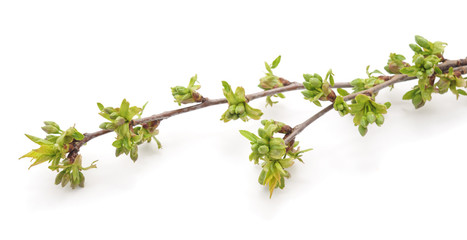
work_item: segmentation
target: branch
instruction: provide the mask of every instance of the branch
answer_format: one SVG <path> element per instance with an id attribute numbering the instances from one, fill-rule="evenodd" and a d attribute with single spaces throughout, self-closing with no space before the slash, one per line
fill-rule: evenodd
<path id="1" fill-rule="evenodd" d="M 416 77 L 410 77 L 406 75 L 402 74 L 396 74 L 389 78 L 390 79 L 369 89 L 348 95 L 344 97 L 344 101 L 349 101 L 355 98 L 357 95 L 362 94 L 371 95 L 372 93 L 376 93 L 382 89 L 400 82 L 412 80 L 417 79 Z M 331 104 L 326 107 L 302 123 L 295 126 L 290 134 L 288 134 L 284 141 L 286 145 L 294 141 L 296 136 L 312 123 L 328 112 L 333 108 L 333 104 Z M 454 71 L 459 71 L 462 75 L 467 74 L 467 58 L 465 59 L 455 60 L 451 60 L 439 65 L 439 68 L 444 72 L 448 71 L 450 67 L 454 67 Z M 457 67 L 461 65 L 463 67 Z"/>

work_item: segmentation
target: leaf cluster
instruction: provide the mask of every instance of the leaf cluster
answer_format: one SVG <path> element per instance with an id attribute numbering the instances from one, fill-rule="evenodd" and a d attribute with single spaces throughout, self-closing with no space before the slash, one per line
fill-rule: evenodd
<path id="1" fill-rule="evenodd" d="M 369 67 L 371 66 L 367 66 L 366 69 L 366 73 L 368 77 L 369 78 L 359 78 L 355 79 L 349 83 L 353 86 L 353 91 L 354 93 L 366 90 L 384 82 L 384 80 L 376 76 L 373 75 L 376 74 L 382 74 L 379 70 L 375 70 L 371 72 L 369 72 Z"/>
<path id="2" fill-rule="evenodd" d="M 196 75 L 191 78 L 189 83 L 187 87 L 179 86 L 173 87 L 171 88 L 172 94 L 175 100 L 173 100 L 179 104 L 179 106 L 182 104 L 187 104 L 197 102 L 201 102 L 203 98 L 196 90 L 200 89 L 202 87 L 199 85 L 194 85 L 197 81 L 197 75 Z"/>
<path id="3" fill-rule="evenodd" d="M 275 69 L 279 64 L 282 56 L 278 56 L 270 65 L 266 61 L 265 63 L 265 67 L 267 71 L 265 74 L 267 76 L 265 76 L 260 79 L 260 84 L 257 86 L 264 90 L 270 90 L 276 88 L 283 87 L 284 85 L 280 80 L 279 76 L 274 75 L 272 69 Z M 281 93 L 279 93 L 272 96 L 267 96 L 266 98 L 266 102 L 267 102 L 266 106 L 271 106 L 274 104 L 278 103 L 278 101 L 273 101 L 271 97 L 275 97 L 284 98 L 286 97 Z"/>
<path id="4" fill-rule="evenodd" d="M 354 116 L 353 123 L 354 121 L 355 126 L 359 126 L 358 129 L 361 136 L 365 136 L 368 131 L 368 125 L 374 123 L 380 127 L 384 122 L 384 118 L 383 114 L 387 114 L 387 109 L 392 105 L 388 102 L 384 104 L 379 104 L 374 101 L 374 99 L 366 95 L 360 94 L 355 97 L 355 103 L 349 105 L 350 109 L 350 113 Z"/>
<path id="5" fill-rule="evenodd" d="M 161 147 L 160 142 L 154 137 L 159 133 L 157 129 L 159 122 L 155 122 L 136 127 L 133 127 L 133 123 L 132 121 L 135 116 L 141 117 L 143 111 L 147 103 L 141 108 L 134 106 L 130 107 L 128 100 L 124 99 L 119 108 L 105 107 L 100 103 L 98 103 L 98 107 L 101 112 L 99 114 L 110 122 L 105 122 L 100 125 L 100 128 L 115 131 L 117 134 L 116 140 L 112 144 L 116 149 L 115 155 L 119 156 L 123 153 L 130 156 L 133 161 L 136 161 L 138 157 L 138 145 L 139 145 L 145 142 L 150 142 L 153 138 L 157 143 L 159 148 Z"/>
<path id="6" fill-rule="evenodd" d="M 64 131 L 60 129 L 59 125 L 54 122 L 50 121 L 44 121 L 45 126 L 42 127 L 43 131 L 48 134 L 44 139 L 37 137 L 31 135 L 25 134 L 29 139 L 40 146 L 38 149 L 34 149 L 21 157 L 19 159 L 26 158 L 30 158 L 34 161 L 30 167 L 30 168 L 39 164 L 46 162 L 50 163 L 49 169 L 54 170 L 58 169 L 61 160 L 66 158 L 66 154 L 71 150 L 71 143 L 74 141 L 80 141 L 84 139 L 84 135 L 77 131 L 75 127 L 71 127 Z"/>
<path id="7" fill-rule="evenodd" d="M 263 114 L 261 110 L 253 108 L 248 104 L 245 95 L 245 91 L 243 87 L 237 87 L 235 92 L 233 92 L 232 88 L 226 81 L 222 81 L 223 89 L 224 96 L 226 97 L 229 106 L 226 112 L 225 111 L 221 118 L 224 122 L 228 122 L 231 120 L 235 120 L 240 119 L 243 121 L 248 121 L 250 118 L 258 121 Z"/>
<path id="8" fill-rule="evenodd" d="M 384 68 L 388 73 L 395 74 L 399 74 L 401 73 L 400 70 L 405 67 L 409 67 L 411 65 L 403 61 L 407 59 L 402 55 L 394 53 L 391 53 L 388 61 L 386 66 Z"/>
<path id="9" fill-rule="evenodd" d="M 74 162 L 70 162 L 68 158 L 63 162 L 61 167 L 63 170 L 58 173 L 55 179 L 55 184 L 58 185 L 60 184 L 63 187 L 70 183 L 71 188 L 76 188 L 76 186 L 84 187 L 85 178 L 82 172 L 83 170 L 87 170 L 92 168 L 96 168 L 95 161 L 88 167 L 82 167 L 82 156 L 78 155 Z"/>
<path id="10" fill-rule="evenodd" d="M 284 169 L 291 167 L 294 163 L 294 160 L 302 161 L 301 157 L 303 153 L 311 150 L 312 149 L 300 150 L 296 141 L 291 148 L 286 147 L 284 140 L 281 138 L 274 137 L 274 133 L 283 133 L 283 130 L 286 125 L 283 123 L 272 120 L 264 120 L 261 122 L 264 127 L 258 129 L 258 136 L 246 130 L 240 130 L 241 134 L 250 141 L 252 152 L 249 157 L 250 161 L 254 161 L 255 164 L 259 164 L 259 160 L 263 160 L 262 169 L 258 180 L 261 185 L 269 186 L 270 195 L 271 197 L 275 188 L 284 188 L 285 184 L 285 178 L 290 177 L 290 173 Z"/>

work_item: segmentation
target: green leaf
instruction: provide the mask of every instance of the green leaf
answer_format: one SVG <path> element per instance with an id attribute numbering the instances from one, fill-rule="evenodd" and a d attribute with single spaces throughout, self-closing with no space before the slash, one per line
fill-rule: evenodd
<path id="1" fill-rule="evenodd" d="M 467 96 L 467 92 L 461 89 L 457 89 L 457 92 L 461 95 Z"/>
<path id="2" fill-rule="evenodd" d="M 102 104 L 98 102 L 97 105 L 100 111 L 103 111 L 104 107 L 103 104 Z"/>
<path id="3" fill-rule="evenodd" d="M 259 120 L 263 114 L 261 110 L 259 109 L 252 108 L 250 105 L 245 103 L 245 108 L 247 115 L 251 118 L 255 120 Z"/>
<path id="4" fill-rule="evenodd" d="M 130 118 L 129 117 L 129 102 L 125 99 L 123 99 L 123 100 L 120 107 L 120 115 L 125 118 L 129 121 L 132 119 Z"/>
<path id="5" fill-rule="evenodd" d="M 274 69 L 278 66 L 281 60 L 281 56 L 279 55 L 272 63 L 271 68 Z"/>
<path id="6" fill-rule="evenodd" d="M 271 74 L 272 74 L 272 70 L 270 65 L 266 62 L 265 63 L 265 67 L 267 71 Z"/>
<path id="7" fill-rule="evenodd" d="M 337 91 L 340 95 L 345 96 L 349 95 L 349 94 L 345 89 L 339 88 L 338 87 Z"/>
<path id="8" fill-rule="evenodd" d="M 248 131 L 244 130 L 239 130 L 240 134 L 244 136 L 246 138 L 252 142 L 257 142 L 257 141 L 259 138 L 254 134 Z"/>
<path id="9" fill-rule="evenodd" d="M 47 140 L 36 137 L 31 135 L 25 134 L 25 136 L 29 138 L 32 141 L 37 144 L 42 145 L 52 145 L 53 143 Z"/>
<path id="10" fill-rule="evenodd" d="M 433 49 L 431 47 L 431 46 L 430 42 L 426 39 L 421 36 L 417 35 L 416 34 L 415 39 L 416 43 L 422 47 L 429 50 Z"/>

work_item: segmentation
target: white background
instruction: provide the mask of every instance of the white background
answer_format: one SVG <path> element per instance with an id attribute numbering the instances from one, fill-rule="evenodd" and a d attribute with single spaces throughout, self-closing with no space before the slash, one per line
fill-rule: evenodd
<path id="1" fill-rule="evenodd" d="M 219 119 L 227 106 L 217 106 L 175 117 L 161 123 L 159 136 L 164 148 L 156 151 L 154 143 L 141 147 L 139 160 L 134 164 L 126 155 L 115 159 L 111 133 L 96 139 L 81 149 L 86 163 L 99 159 L 98 168 L 86 172 L 86 188 L 74 190 L 53 185 L 55 174 L 42 165 L 26 170 L 31 162 L 17 158 L 36 146 L 22 134 L 45 136 L 40 129 L 43 120 L 54 120 L 64 128 L 74 125 L 82 132 L 95 131 L 103 120 L 98 114 L 96 101 L 108 106 L 118 106 L 124 97 L 139 107 L 149 100 L 146 115 L 177 108 L 171 97 L 170 86 L 187 84 L 191 75 L 198 74 L 204 96 L 213 98 L 222 97 L 220 80 L 227 80 L 234 86 L 243 85 L 247 92 L 257 92 L 258 79 L 264 75 L 264 60 L 271 61 L 280 53 L 283 59 L 275 73 L 292 81 L 302 81 L 302 73 L 324 73 L 332 67 L 337 81 L 348 81 L 365 76 L 365 67 L 369 65 L 382 70 L 391 51 L 411 56 L 409 45 L 417 34 L 449 43 L 445 56 L 451 60 L 467 56 L 465 25 L 465 3 L 452 1 L 317 1 L 165 1 L 1 1 L 0 6 L 1 151 L 0 170 L 0 239 L 107 239 L 111 238 L 140 239 L 345 239 L 467 239 L 467 161 L 465 154 L 467 98 L 462 97 L 457 101 L 452 94 L 437 96 L 422 109 L 415 110 L 410 102 L 400 100 L 413 83 L 399 84 L 393 91 L 383 90 L 377 101 L 392 101 L 392 106 L 382 127 L 371 126 L 366 137 L 362 138 L 349 116 L 342 118 L 332 111 L 297 136 L 302 146 L 315 148 L 304 156 L 305 164 L 298 163 L 290 169 L 291 175 L 284 190 L 276 190 L 271 200 L 266 188 L 256 182 L 261 168 L 248 161 L 249 143 L 238 132 L 239 128 L 254 131 L 261 125 L 258 121 L 222 123 Z M 320 110 L 304 100 L 299 92 L 293 92 L 273 108 L 264 108 L 264 98 L 250 104 L 265 111 L 263 116 L 296 125 Z"/>

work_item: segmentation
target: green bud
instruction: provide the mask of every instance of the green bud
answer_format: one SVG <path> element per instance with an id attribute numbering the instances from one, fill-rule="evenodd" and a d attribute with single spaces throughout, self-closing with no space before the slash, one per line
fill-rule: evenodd
<path id="1" fill-rule="evenodd" d="M 360 126 L 362 126 L 366 128 L 368 125 L 368 121 L 366 117 L 367 116 L 363 116 L 361 119 L 360 124 Z"/>
<path id="2" fill-rule="evenodd" d="M 430 42 L 426 39 L 421 36 L 417 35 L 416 34 L 415 39 L 416 43 L 422 47 L 426 49 L 432 50 L 431 49 Z"/>
<path id="3" fill-rule="evenodd" d="M 46 125 L 50 125 L 56 127 L 58 129 L 60 129 L 59 125 L 56 123 L 52 121 L 44 121 L 45 126 Z"/>
<path id="4" fill-rule="evenodd" d="M 239 103 L 236 107 L 235 111 L 236 113 L 241 115 L 245 113 L 245 107 L 243 103 Z"/>
<path id="5" fill-rule="evenodd" d="M 138 148 L 136 144 L 131 150 L 130 154 L 130 158 L 134 161 L 136 161 L 138 158 Z"/>
<path id="6" fill-rule="evenodd" d="M 59 129 L 51 125 L 45 125 L 47 126 L 43 126 L 42 129 L 42 130 L 48 134 L 57 134 L 59 133 Z"/>
<path id="7" fill-rule="evenodd" d="M 370 123 L 374 123 L 376 120 L 376 115 L 372 112 L 368 112 L 366 115 L 367 121 Z"/>
<path id="8" fill-rule="evenodd" d="M 311 78 L 309 82 L 312 87 L 315 88 L 321 88 L 322 84 L 322 83 L 319 79 L 315 78 Z"/>
<path id="9" fill-rule="evenodd" d="M 229 112 L 229 113 L 233 114 L 237 113 L 235 112 L 237 105 L 230 105 L 228 110 Z"/>
<path id="10" fill-rule="evenodd" d="M 376 119 L 376 123 L 379 127 L 380 126 L 384 123 L 384 116 L 381 114 L 377 114 Z"/>
<path id="11" fill-rule="evenodd" d="M 104 122 L 100 124 L 99 127 L 101 129 L 107 129 L 107 126 L 108 122 Z"/>
<path id="12" fill-rule="evenodd" d="M 427 62 L 424 64 L 424 68 L 427 69 L 431 69 L 433 67 L 433 63 L 431 62 Z"/>
<path id="13" fill-rule="evenodd" d="M 360 125 L 358 129 L 360 134 L 362 135 L 360 136 L 365 136 L 368 131 L 368 129 L 367 128 Z"/>
<path id="14" fill-rule="evenodd" d="M 424 61 L 424 57 L 420 55 L 420 56 L 417 57 L 414 62 L 417 67 L 421 67 Z"/>
<path id="15" fill-rule="evenodd" d="M 338 104 L 337 107 L 338 110 L 340 111 L 344 110 L 344 108 L 343 104 Z"/>
<path id="16" fill-rule="evenodd" d="M 83 188 L 84 187 L 85 179 L 85 178 L 82 172 L 80 170 L 79 175 L 79 186 Z"/>
<path id="17" fill-rule="evenodd" d="M 240 117 L 236 114 L 234 114 L 233 116 L 232 114 L 232 119 L 235 120 L 236 120 Z"/>
<path id="18" fill-rule="evenodd" d="M 103 113 L 104 112 L 108 114 L 110 114 L 114 112 L 114 109 L 111 107 L 107 107 L 103 109 Z"/>
<path id="19" fill-rule="evenodd" d="M 258 150 L 259 153 L 264 155 L 265 154 L 269 152 L 269 147 L 264 145 L 263 145 L 259 147 Z"/>
<path id="20" fill-rule="evenodd" d="M 67 185 L 70 180 L 70 178 L 71 178 L 69 173 L 66 174 L 62 177 L 61 186 L 64 187 Z"/>
<path id="21" fill-rule="evenodd" d="M 111 113 L 109 117 L 113 120 L 114 120 L 119 116 L 117 112 L 112 112 L 114 113 Z"/>
<path id="22" fill-rule="evenodd" d="M 258 144 L 254 144 L 251 146 L 251 150 L 254 152 L 258 152 L 259 145 Z"/>
<path id="23" fill-rule="evenodd" d="M 108 122 L 107 121 L 105 129 L 112 130 L 113 130 L 117 127 L 112 123 Z"/>
<path id="24" fill-rule="evenodd" d="M 422 53 L 423 51 L 418 45 L 414 44 L 411 44 L 409 45 L 412 50 L 416 53 Z"/>
<path id="25" fill-rule="evenodd" d="M 116 124 L 114 125 L 120 126 L 124 124 L 125 124 L 126 120 L 126 119 L 120 116 L 118 117 L 117 117 L 114 123 Z"/>
<path id="26" fill-rule="evenodd" d="M 65 175 L 66 170 L 62 170 L 64 171 L 59 172 L 56 177 L 55 180 L 55 184 L 57 185 L 61 183 L 62 181 L 63 176 Z"/>

